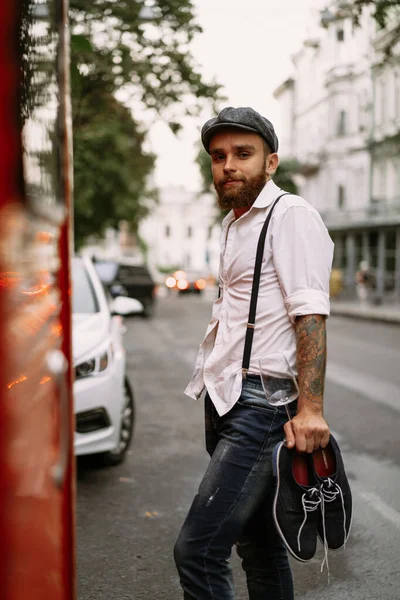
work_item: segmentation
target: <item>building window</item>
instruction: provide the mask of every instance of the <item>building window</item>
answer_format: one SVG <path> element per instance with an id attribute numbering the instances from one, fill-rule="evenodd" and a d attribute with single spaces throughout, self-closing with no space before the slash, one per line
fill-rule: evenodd
<path id="1" fill-rule="evenodd" d="M 396 231 L 395 230 L 391 231 L 386 231 L 386 245 L 385 268 L 386 272 L 391 274 L 391 289 L 393 289 L 394 279 L 395 279 L 394 275 L 396 271 Z"/>
<path id="2" fill-rule="evenodd" d="M 339 114 L 338 125 L 337 132 L 338 136 L 344 136 L 346 133 L 346 112 L 342 110 L 341 110 Z"/>
<path id="3" fill-rule="evenodd" d="M 165 237 L 168 238 L 170 237 L 171 231 L 170 227 L 171 226 L 167 225 L 165 227 Z"/>
<path id="4" fill-rule="evenodd" d="M 340 28 L 336 30 L 336 34 L 337 40 L 339 42 L 344 42 L 344 29 Z"/>
<path id="5" fill-rule="evenodd" d="M 340 185 L 338 187 L 338 207 L 339 209 L 343 209 L 345 206 L 345 190 L 344 186 Z"/>
<path id="6" fill-rule="evenodd" d="M 188 226 L 187 231 L 187 236 L 188 238 L 192 238 L 192 227 L 190 226 Z"/>
<path id="7" fill-rule="evenodd" d="M 213 225 L 210 225 L 208 228 L 208 238 L 209 240 L 212 236 L 213 229 Z"/>

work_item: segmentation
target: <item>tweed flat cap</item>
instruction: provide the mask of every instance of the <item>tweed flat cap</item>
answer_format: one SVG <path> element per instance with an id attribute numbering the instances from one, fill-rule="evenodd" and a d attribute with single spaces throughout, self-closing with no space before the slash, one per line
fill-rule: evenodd
<path id="1" fill-rule="evenodd" d="M 201 132 L 201 137 L 204 148 L 209 154 L 209 146 L 212 138 L 216 133 L 224 128 L 233 127 L 247 131 L 253 132 L 258 134 L 266 141 L 273 152 L 278 152 L 278 140 L 272 123 L 253 109 L 249 107 L 241 107 L 237 108 L 231 107 L 225 107 L 218 115 L 218 116 L 207 121 L 204 125 Z"/>

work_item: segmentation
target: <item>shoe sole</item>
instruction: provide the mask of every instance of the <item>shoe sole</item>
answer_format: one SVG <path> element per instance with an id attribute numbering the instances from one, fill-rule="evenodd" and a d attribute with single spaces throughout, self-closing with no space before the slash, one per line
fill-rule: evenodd
<path id="1" fill-rule="evenodd" d="M 293 557 L 297 560 L 304 563 L 308 562 L 312 559 L 314 555 L 308 559 L 301 558 L 294 552 L 287 542 L 283 533 L 279 525 L 276 514 L 276 508 L 278 499 L 280 484 L 280 479 L 278 465 L 279 457 L 281 449 L 285 442 L 280 442 L 275 448 L 273 454 L 272 460 L 273 472 L 277 480 L 277 482 L 273 505 L 273 518 L 278 532 L 286 548 Z"/>

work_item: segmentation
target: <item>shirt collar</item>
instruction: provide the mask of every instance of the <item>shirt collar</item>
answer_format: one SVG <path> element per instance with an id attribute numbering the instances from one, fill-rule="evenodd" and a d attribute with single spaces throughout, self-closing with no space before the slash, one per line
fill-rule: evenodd
<path id="1" fill-rule="evenodd" d="M 275 199 L 280 189 L 273 181 L 274 180 L 269 180 L 261 191 L 253 204 L 252 209 L 253 207 L 260 208 L 265 208 L 269 206 Z"/>

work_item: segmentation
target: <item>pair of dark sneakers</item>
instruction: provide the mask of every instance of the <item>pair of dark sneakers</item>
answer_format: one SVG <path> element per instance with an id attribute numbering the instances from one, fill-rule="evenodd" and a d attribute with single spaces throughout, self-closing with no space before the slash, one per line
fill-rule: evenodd
<path id="1" fill-rule="evenodd" d="M 273 514 L 277 530 L 290 553 L 298 560 L 304 562 L 309 560 L 315 555 L 318 536 L 324 545 L 326 562 L 328 549 L 338 549 L 344 547 L 350 532 L 352 517 L 352 497 L 340 450 L 335 439 L 331 433 L 328 447 L 321 448 L 311 454 L 299 453 L 294 449 L 288 449 L 283 441 L 275 447 L 273 458 L 273 467 L 277 482 L 273 508 Z"/>

